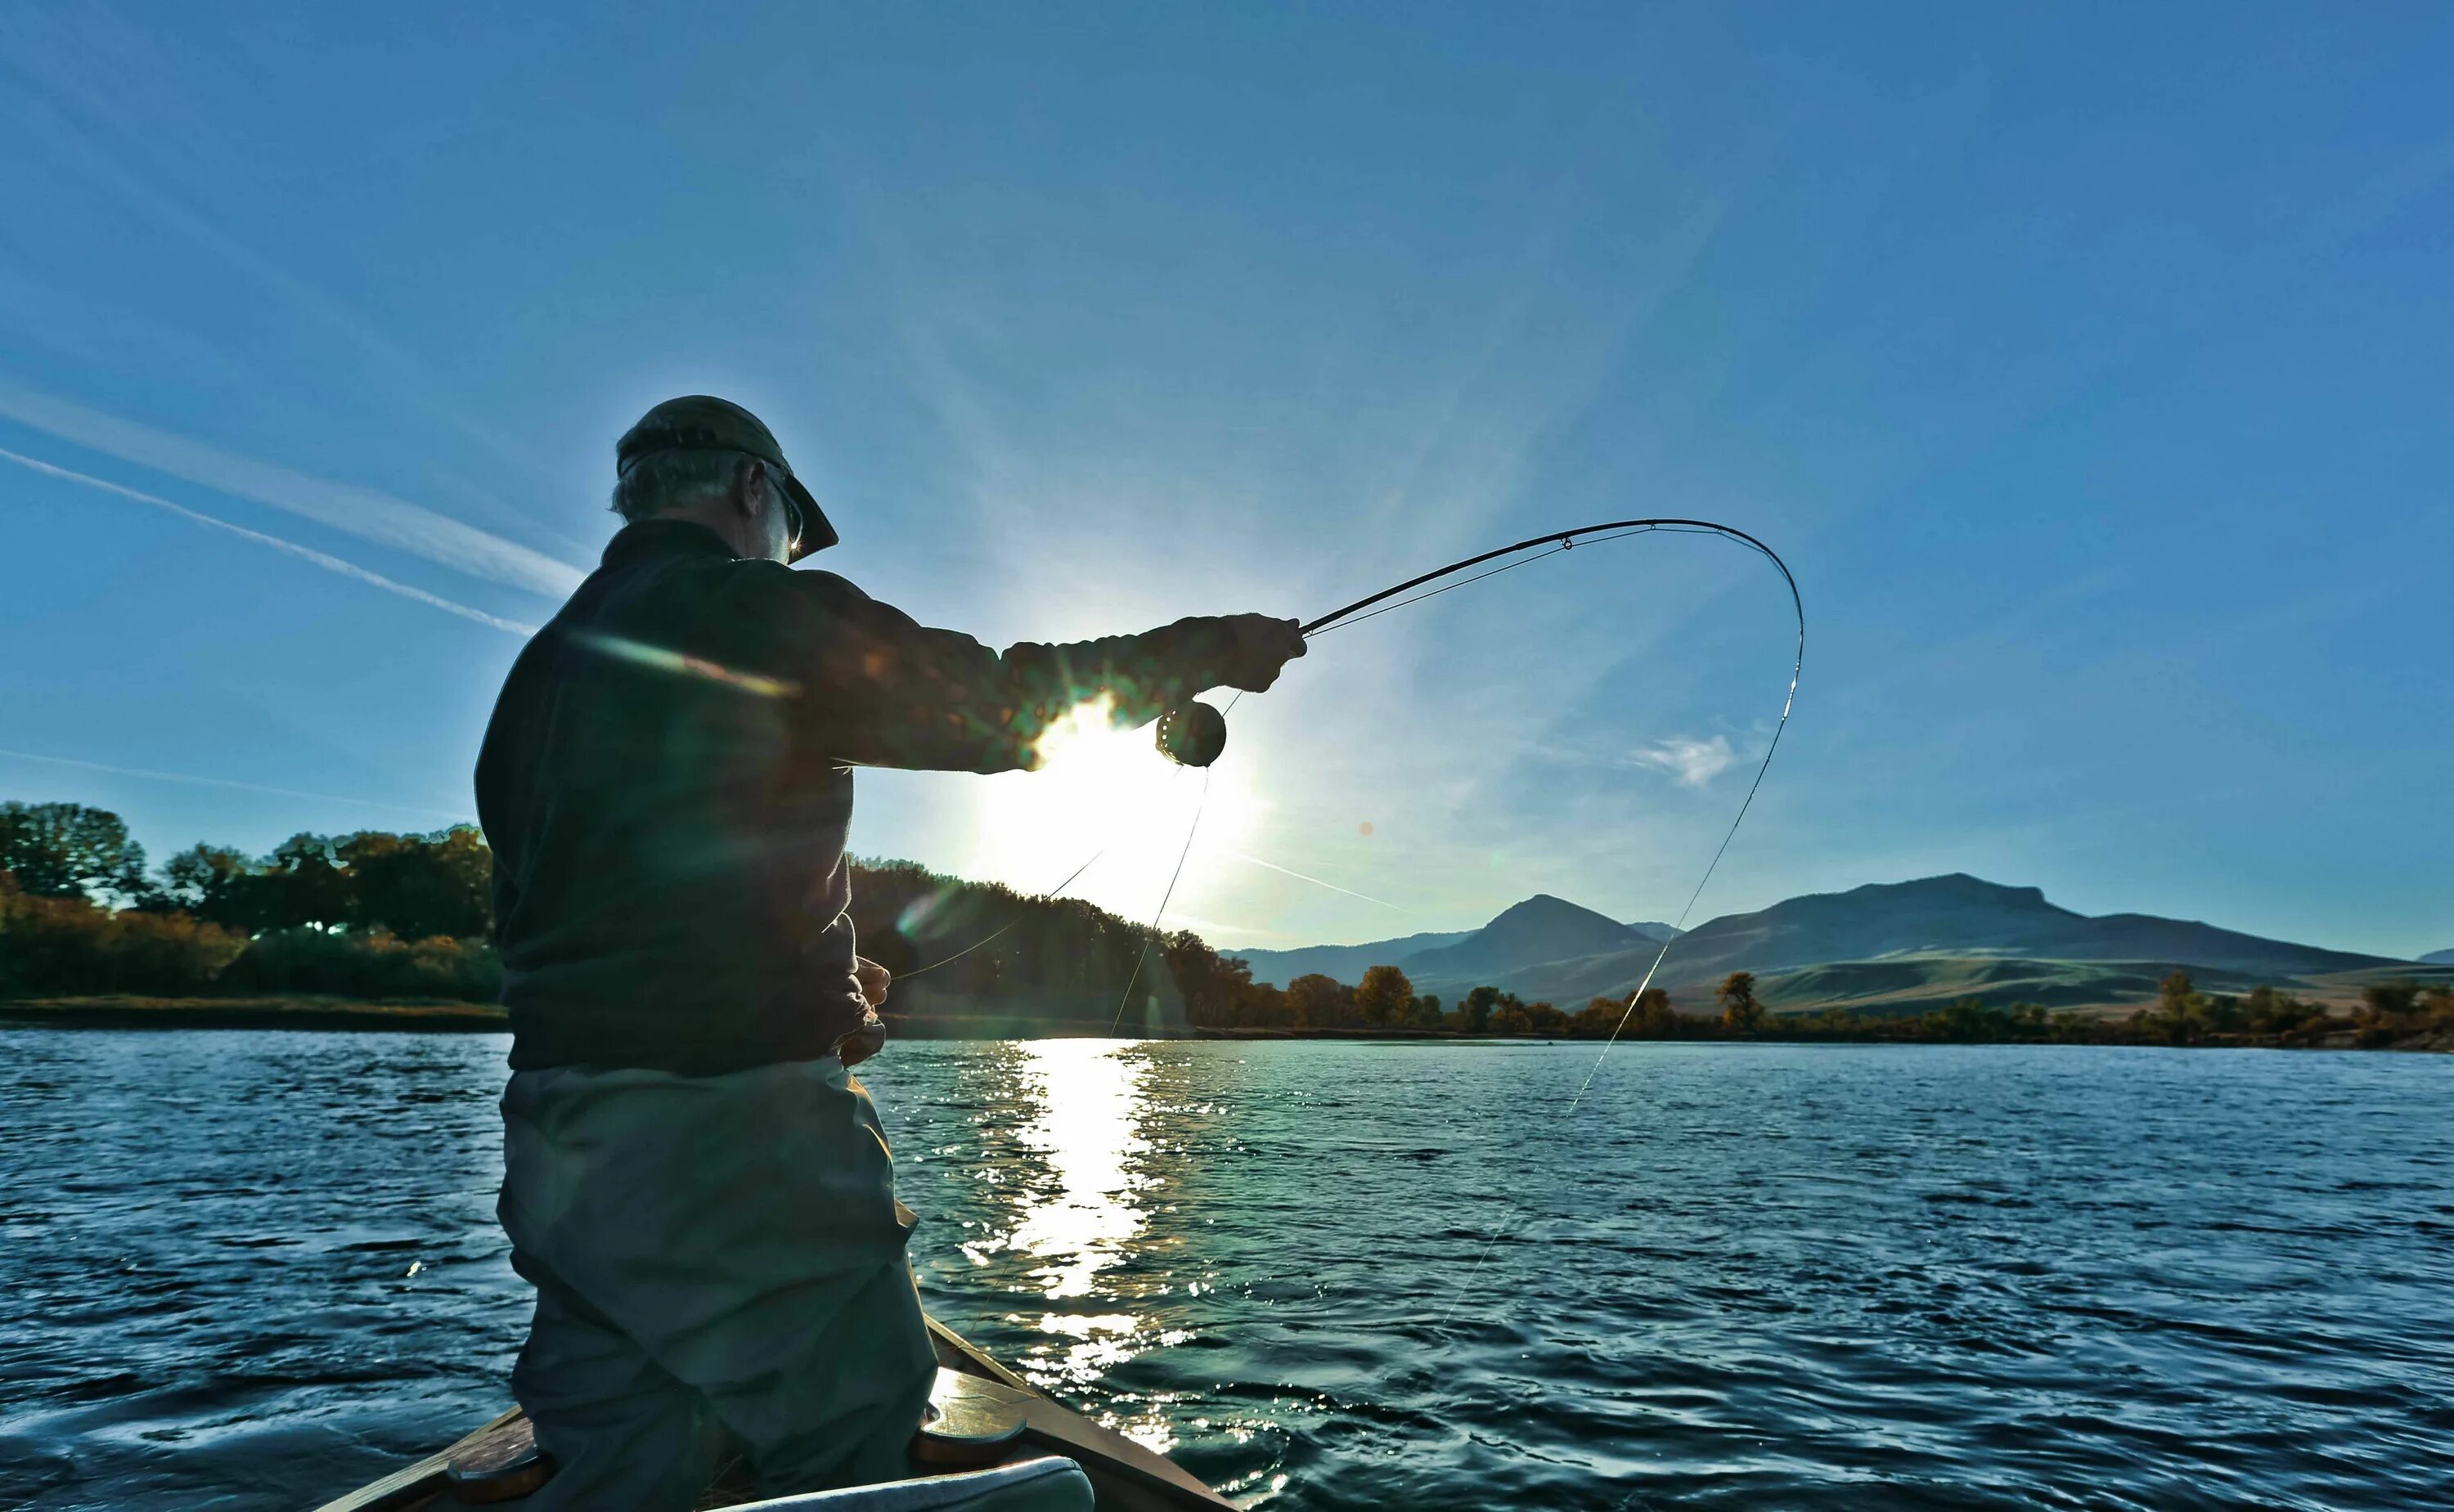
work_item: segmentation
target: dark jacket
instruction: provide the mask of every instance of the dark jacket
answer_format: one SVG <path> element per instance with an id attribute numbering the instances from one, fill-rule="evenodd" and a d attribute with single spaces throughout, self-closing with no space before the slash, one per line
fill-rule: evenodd
<path id="1" fill-rule="evenodd" d="M 1046 723 L 1082 700 L 1112 692 L 1120 723 L 1138 724 L 1223 677 L 1230 643 L 1219 621 L 1191 619 L 1150 633 L 1064 646 L 1019 645 L 999 655 L 961 634 L 927 628 L 834 575 L 736 557 L 713 530 L 680 521 L 645 521 L 618 531 L 598 568 L 519 655 L 499 697 L 475 771 L 478 813 L 494 855 L 494 907 L 517 1069 L 567 1064 L 657 1067 L 695 1076 L 827 1054 L 862 1021 L 845 852 L 855 765 L 993 772 L 1033 766 L 1032 745 Z"/>

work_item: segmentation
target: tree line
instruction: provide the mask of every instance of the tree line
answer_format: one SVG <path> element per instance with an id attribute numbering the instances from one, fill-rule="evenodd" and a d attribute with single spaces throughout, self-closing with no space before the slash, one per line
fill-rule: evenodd
<path id="1" fill-rule="evenodd" d="M 473 826 L 411 835 L 372 829 L 343 836 L 294 835 L 262 857 L 201 843 L 152 867 L 118 815 L 84 805 L 0 803 L 0 994 L 272 994 L 490 1001 L 500 993 L 500 962 L 488 943 L 491 854 Z"/>
<path id="2" fill-rule="evenodd" d="M 2343 1010 L 2265 985 L 2240 995 L 2201 993 L 2186 973 L 2175 972 L 2162 982 L 2158 1002 L 2123 1017 L 2054 1010 L 2023 1001 L 1997 1006 L 1973 996 L 1923 1012 L 1861 1012 L 1840 1008 L 1775 1017 L 1760 998 L 1753 972 L 1729 972 L 1699 1013 L 1680 1012 L 1664 988 L 1650 986 L 1624 996 L 1596 996 L 1575 1011 L 1484 985 L 1445 1008 L 1438 996 L 1416 995 L 1407 976 L 1394 965 L 1370 966 L 1354 987 L 1318 974 L 1296 978 L 1284 990 L 1252 984 L 1243 961 L 1219 960 L 1204 991 L 1187 993 L 1188 1013 L 1196 1027 L 1342 1032 L 1403 1029 L 1455 1035 L 1666 1041 L 1747 1040 L 1855 1043 L 2314 1045 L 2345 1043 L 2369 1048 L 2454 1032 L 2454 987 L 2405 982 L 2368 984 L 2358 1005 Z"/>
<path id="3" fill-rule="evenodd" d="M 2201 993 L 2184 973 L 2166 979 L 2156 1005 L 2113 1019 L 1968 999 L 1920 1014 L 1771 1014 L 1751 972 L 1732 972 L 1690 1013 L 1659 985 L 1566 1007 L 1481 985 L 1451 1003 L 1420 992 L 1398 965 L 1372 965 L 1353 985 L 1313 973 L 1277 986 L 1254 981 L 1249 964 L 1186 931 L 1158 932 L 1091 905 L 949 878 L 905 861 L 855 861 L 852 911 L 862 952 L 896 974 L 887 1016 L 908 1029 L 996 1033 L 1121 1026 L 1128 1032 L 1224 1031 L 1665 1040 L 1754 1039 L 1965 1043 L 2308 1044 L 2346 1035 L 2363 1044 L 2454 1030 L 2454 992 L 2408 983 L 2375 984 L 2348 1018 L 2271 986 L 2236 996 Z M 0 803 L 0 996 L 289 994 L 494 1002 L 502 976 L 491 935 L 491 852 L 477 828 L 293 836 L 261 856 L 200 843 L 153 866 L 118 815 L 81 805 Z"/>

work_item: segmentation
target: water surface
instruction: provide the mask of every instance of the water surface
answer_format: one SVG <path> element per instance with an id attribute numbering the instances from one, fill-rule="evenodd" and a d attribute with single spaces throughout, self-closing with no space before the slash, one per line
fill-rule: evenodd
<path id="1" fill-rule="evenodd" d="M 1069 1402 L 1165 1450 L 1239 1501 L 1283 1507 L 2405 1506 L 2444 1503 L 2454 1478 L 2454 1059 L 2061 1047 L 1620 1046 L 1572 1121 L 1559 1114 L 1596 1061 L 1594 1045 L 1051 1043 L 897 1045 L 869 1068 L 921 1227 L 914 1256 L 932 1310 Z M 0 1505 L 299 1507 L 427 1451 L 499 1409 L 528 1305 L 493 1226 L 499 1036 L 0 1030 Z"/>

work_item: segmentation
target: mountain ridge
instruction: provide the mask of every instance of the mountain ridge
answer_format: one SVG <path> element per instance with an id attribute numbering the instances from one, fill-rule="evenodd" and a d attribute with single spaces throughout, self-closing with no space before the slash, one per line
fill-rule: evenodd
<path id="1" fill-rule="evenodd" d="M 1563 1004 L 1627 992 L 1661 956 L 1659 983 L 1690 1002 L 1731 971 L 1745 970 L 1780 985 L 1768 1000 L 1918 999 L 1962 982 L 1976 990 L 2030 988 L 2032 1001 L 2081 1001 L 2093 992 L 2126 999 L 2152 992 L 2151 971 L 2194 970 L 2211 983 L 2292 982 L 2404 965 L 2389 958 L 2268 939 L 2195 921 L 2131 912 L 2090 916 L 2052 904 L 2040 887 L 2012 885 L 1956 872 L 1789 898 L 1762 909 L 1716 917 L 1675 940 L 1664 956 L 1659 937 L 1552 895 L 1539 893 L 1457 938 L 1402 951 L 1394 947 L 1436 937 L 1291 951 L 1237 953 L 1254 964 L 1255 979 L 1280 983 L 1303 972 L 1284 968 L 1322 948 L 1341 951 L 1355 980 L 1365 965 L 1388 964 L 1406 971 L 1419 991 L 1455 995 L 1482 985 Z"/>

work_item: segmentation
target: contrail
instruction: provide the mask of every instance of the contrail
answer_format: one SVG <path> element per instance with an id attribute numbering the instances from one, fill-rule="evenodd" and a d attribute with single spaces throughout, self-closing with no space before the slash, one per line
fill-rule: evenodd
<path id="1" fill-rule="evenodd" d="M 505 619 L 384 576 L 320 550 L 228 522 L 157 496 L 35 459 L 2 448 L 0 457 L 35 471 L 163 508 L 201 525 L 223 530 L 302 559 L 326 569 L 385 590 L 524 638 L 535 633 L 538 627 Z"/>
<path id="2" fill-rule="evenodd" d="M 1401 914 L 1411 916 L 1411 911 L 1398 905 L 1240 852 L 1228 852 L 1233 858 L 1301 880 L 1318 886 L 1385 907 Z"/>
<path id="3" fill-rule="evenodd" d="M 0 757 L 75 767 L 101 772 L 171 782 L 216 786 L 273 795 L 351 805 L 450 818 L 466 823 L 468 814 L 426 806 L 313 792 L 191 774 L 125 766 L 70 758 L 0 748 Z"/>
<path id="4" fill-rule="evenodd" d="M 372 488 L 322 480 L 0 381 L 0 414 L 71 443 L 228 494 L 261 503 L 473 575 L 558 599 L 573 591 L 585 575 L 579 568 L 432 510 Z"/>

